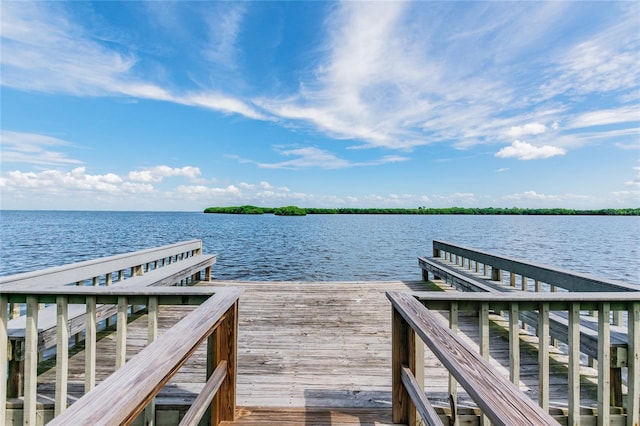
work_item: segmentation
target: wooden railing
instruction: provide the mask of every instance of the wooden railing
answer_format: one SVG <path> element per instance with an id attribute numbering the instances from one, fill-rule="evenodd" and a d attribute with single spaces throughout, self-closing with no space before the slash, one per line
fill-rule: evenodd
<path id="1" fill-rule="evenodd" d="M 409 369 L 420 378 L 420 357 L 411 354 L 415 347 L 413 333 L 421 337 L 492 422 L 499 424 L 546 424 L 544 419 L 536 420 L 528 405 L 508 387 L 492 368 L 477 359 L 456 335 L 458 312 L 463 311 L 478 312 L 479 342 L 479 355 L 486 360 L 489 356 L 489 313 L 505 311 L 509 320 L 509 378 L 516 388 L 520 381 L 520 332 L 519 313 L 527 311 L 538 312 L 538 343 L 539 385 L 538 404 L 546 414 L 549 409 L 549 313 L 559 311 L 567 313 L 569 336 L 567 371 L 568 425 L 581 424 L 580 399 L 580 311 L 594 311 L 598 313 L 598 350 L 597 423 L 601 425 L 618 424 L 638 426 L 640 414 L 640 292 L 590 293 L 526 293 L 518 292 L 500 293 L 498 298 L 495 293 L 422 292 L 409 294 L 387 293 L 394 307 L 394 332 L 399 333 L 394 339 L 394 421 L 405 421 L 415 406 L 425 405 L 414 397 L 407 409 L 406 384 L 401 388 L 403 369 L 402 364 L 413 359 Z M 617 410 L 610 409 L 610 318 L 612 312 L 626 312 L 628 329 L 627 380 L 626 393 L 622 399 L 624 405 Z M 448 310 L 451 331 L 444 331 L 428 310 Z M 515 411 L 531 419 L 525 423 L 514 420 L 502 420 Z M 455 401 L 457 384 L 450 380 L 450 393 Z M 507 396 L 494 401 L 490 396 L 492 392 Z M 421 388 L 414 392 L 422 399 L 425 393 Z M 464 356 L 458 363 L 449 359 Z M 480 378 L 475 377 L 474 370 L 481 371 Z M 424 410 L 420 414 L 423 418 L 429 414 Z"/>
<path id="2" fill-rule="evenodd" d="M 38 304 L 55 303 L 57 312 L 57 338 L 55 400 L 55 419 L 51 424 L 129 424 L 148 406 L 146 417 L 153 416 L 153 398 L 203 342 L 207 340 L 207 385 L 185 417 L 190 423 L 203 415 L 208 406 L 213 406 L 210 424 L 216 424 L 221 420 L 233 419 L 235 409 L 237 305 L 241 290 L 233 288 L 195 287 L 96 287 L 83 286 L 79 287 L 35 288 L 3 288 L 0 297 L 0 377 L 7 378 L 8 330 L 8 306 L 12 303 L 26 303 L 24 406 L 24 425 L 35 425 L 37 420 L 38 326 Z M 69 334 L 67 311 L 70 304 L 82 304 L 86 305 L 85 332 L 85 395 L 67 409 L 68 342 Z M 114 362 L 117 371 L 96 387 L 96 333 L 97 329 L 96 306 L 101 304 L 118 305 L 117 346 Z M 130 305 L 145 305 L 148 311 L 149 345 L 126 364 L 127 313 Z M 200 305 L 186 317 L 156 340 L 159 305 Z M 0 419 L 6 419 L 7 385 L 5 380 L 0 380 Z"/>
<path id="3" fill-rule="evenodd" d="M 211 269 L 216 260 L 216 256 L 203 254 L 201 240 L 193 240 L 160 247 L 112 256 L 4 277 L 0 277 L 0 292 L 27 289 L 32 290 L 89 286 L 96 287 L 106 286 L 131 287 L 186 285 L 201 280 L 203 270 L 205 280 L 211 280 Z M 23 388 L 25 348 L 26 309 L 25 304 L 11 301 L 9 305 L 9 313 L 8 335 L 10 342 L 10 350 L 9 379 L 7 392 L 10 397 L 22 396 Z M 37 348 L 33 348 L 41 359 L 48 349 L 56 347 L 56 307 L 39 303 Z M 77 342 L 81 340 L 85 331 L 85 306 L 72 304 L 67 307 L 68 332 Z M 95 308 L 96 321 L 109 325 L 113 317 L 122 315 L 117 306 L 98 304 Z M 133 305 L 129 308 L 132 313 L 141 310 L 146 305 Z"/>
<path id="4" fill-rule="evenodd" d="M 556 291 L 559 287 L 568 291 L 583 292 L 595 292 L 640 291 L 640 286 L 565 270 L 546 265 L 537 264 L 529 261 L 521 260 L 469 248 L 441 241 L 433 240 L 433 257 L 447 260 L 462 267 L 498 282 L 506 282 L 512 287 L 517 287 L 524 292 L 533 289 L 538 292 L 547 290 Z"/>
<path id="5" fill-rule="evenodd" d="M 8 276 L 0 277 L 0 287 L 3 291 L 14 287 L 18 289 L 28 287 L 56 287 L 70 285 L 91 285 L 95 286 L 102 285 L 109 286 L 116 283 L 121 283 L 126 280 L 186 259 L 198 256 L 203 256 L 202 261 L 206 257 L 210 262 L 201 269 L 206 269 L 206 280 L 210 279 L 211 271 L 211 266 L 215 261 L 215 256 L 202 254 L 202 240 L 192 240 L 174 244 L 100 258 L 76 263 Z M 184 277 L 180 280 L 186 280 L 191 277 Z"/>

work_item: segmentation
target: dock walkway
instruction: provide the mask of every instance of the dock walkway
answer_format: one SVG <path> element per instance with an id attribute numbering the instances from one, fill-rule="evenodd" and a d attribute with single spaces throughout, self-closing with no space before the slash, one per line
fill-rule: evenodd
<path id="1" fill-rule="evenodd" d="M 227 424 L 249 425 L 288 424 L 318 425 L 333 424 L 359 424 L 376 425 L 391 424 L 391 307 L 385 296 L 386 291 L 429 291 L 429 284 L 419 281 L 317 282 L 247 282 L 215 281 L 197 283 L 197 286 L 207 285 L 244 287 L 245 291 L 240 300 L 239 309 L 238 369 L 237 396 L 238 415 L 236 421 Z M 165 388 L 157 399 L 158 424 L 177 424 L 176 413 L 185 411 L 205 381 L 205 355 L 203 351 L 191 359 Z M 448 406 L 448 374 L 427 349 L 425 353 L 425 390 L 431 399 L 445 411 Z M 521 388 L 533 399 L 537 398 L 537 356 L 531 343 L 524 339 L 521 344 L 522 358 Z M 490 343 L 492 362 L 508 376 L 508 345 L 500 331 L 500 321 L 493 323 Z M 106 334 L 98 343 L 98 383 L 113 371 L 115 344 L 113 336 Z M 146 320 L 143 316 L 131 322 L 127 339 L 127 358 L 133 357 L 146 343 Z M 70 358 L 70 401 L 81 395 L 83 386 L 84 356 L 81 350 Z M 163 306 L 160 311 L 159 332 L 170 327 L 193 308 Z M 55 367 L 39 375 L 39 400 L 47 403 L 55 378 Z M 459 327 L 468 341 L 477 345 L 477 317 L 460 316 Z M 552 380 L 550 401 L 566 401 L 566 377 L 560 375 Z M 594 387 L 582 386 L 582 402 L 594 401 Z M 467 399 L 459 390 L 459 407 L 465 407 Z M 450 287 L 440 284 L 446 291 L 452 291 Z"/>

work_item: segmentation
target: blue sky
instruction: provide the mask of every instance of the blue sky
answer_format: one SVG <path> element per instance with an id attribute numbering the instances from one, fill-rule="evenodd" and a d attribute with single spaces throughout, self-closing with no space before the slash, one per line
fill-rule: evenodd
<path id="1" fill-rule="evenodd" d="M 1 2 L 1 209 L 178 210 L 199 211 L 208 206 L 239 205 L 330 207 L 513 207 L 619 208 L 640 207 L 640 3 L 636 2 L 175 2 Z"/>

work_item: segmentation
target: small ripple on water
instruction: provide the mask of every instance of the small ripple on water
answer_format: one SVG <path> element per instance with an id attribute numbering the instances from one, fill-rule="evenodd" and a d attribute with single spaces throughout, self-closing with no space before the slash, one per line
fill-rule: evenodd
<path id="1" fill-rule="evenodd" d="M 203 239 L 204 252 L 219 254 L 213 275 L 220 279 L 265 280 L 328 280 L 420 279 L 416 257 L 431 254 L 431 240 L 438 239 L 504 255 L 614 279 L 640 284 L 640 217 L 468 216 L 369 216 L 321 215 L 291 218 L 268 215 L 258 216 L 210 215 L 195 213 L 69 212 L 4 212 L 0 224 L 0 275 L 6 275 L 193 239 Z"/>

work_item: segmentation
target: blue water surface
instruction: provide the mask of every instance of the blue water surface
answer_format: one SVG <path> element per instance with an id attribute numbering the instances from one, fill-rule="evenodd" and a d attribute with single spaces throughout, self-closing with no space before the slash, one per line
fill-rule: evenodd
<path id="1" fill-rule="evenodd" d="M 303 217 L 287 217 L 268 215 L 227 215 L 180 212 L 94 212 L 72 211 L 0 211 L 0 275 L 8 275 L 192 239 L 202 239 L 205 252 L 219 255 L 213 274 L 218 279 L 264 280 L 312 280 L 316 281 L 351 280 L 420 279 L 417 256 L 430 255 L 432 240 L 438 239 L 504 255 L 640 285 L 640 217 L 568 216 L 348 215 L 310 215 Z"/>

